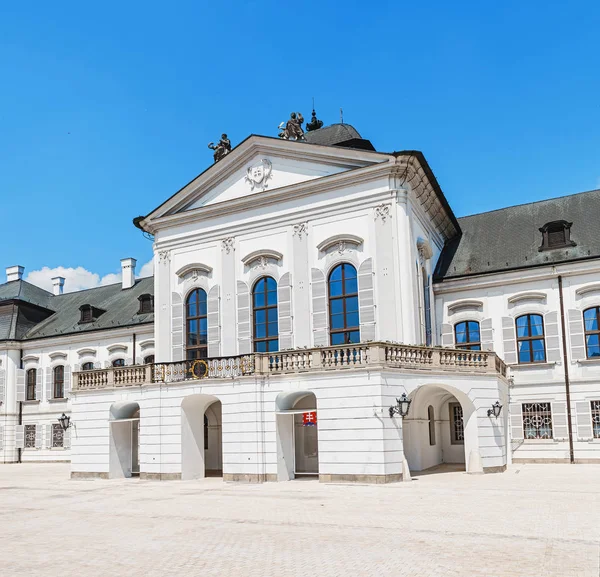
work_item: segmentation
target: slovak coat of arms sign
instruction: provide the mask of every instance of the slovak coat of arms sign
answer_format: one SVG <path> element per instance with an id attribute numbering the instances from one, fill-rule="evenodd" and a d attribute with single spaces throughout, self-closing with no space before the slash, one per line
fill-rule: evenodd
<path id="1" fill-rule="evenodd" d="M 255 188 L 260 188 L 264 191 L 267 187 L 267 181 L 272 175 L 272 163 L 267 159 L 262 159 L 260 164 L 248 168 L 245 180 L 250 183 L 251 190 L 254 191 Z"/>

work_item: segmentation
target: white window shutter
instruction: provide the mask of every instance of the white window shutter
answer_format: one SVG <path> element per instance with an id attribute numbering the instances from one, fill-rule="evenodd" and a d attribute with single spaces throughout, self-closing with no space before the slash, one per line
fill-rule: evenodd
<path id="1" fill-rule="evenodd" d="M 591 414 L 591 404 L 589 400 L 581 401 L 576 402 L 577 426 L 577 438 L 580 440 L 588 440 L 593 439 L 593 432 Z"/>
<path id="2" fill-rule="evenodd" d="M 453 325 L 446 323 L 441 324 L 441 345 L 444 347 L 453 347 L 455 343 L 454 342 L 454 334 Z"/>
<path id="3" fill-rule="evenodd" d="M 559 336 L 558 311 L 552 311 L 544 315 L 544 329 L 546 340 L 546 357 L 548 362 L 560 362 L 561 360 L 560 341 Z"/>
<path id="4" fill-rule="evenodd" d="M 65 365 L 64 368 L 64 397 L 67 398 L 69 397 L 71 390 L 71 366 L 69 365 Z"/>
<path id="5" fill-rule="evenodd" d="M 516 342 L 515 320 L 511 317 L 502 317 L 502 332 L 504 348 L 504 360 L 506 364 L 515 364 L 518 362 Z"/>
<path id="6" fill-rule="evenodd" d="M 24 447 L 24 425 L 16 425 L 15 428 L 15 447 L 18 449 L 23 449 Z"/>
<path id="7" fill-rule="evenodd" d="M 237 281 L 237 305 L 238 339 L 238 350 L 239 354 L 249 354 L 251 351 L 251 337 L 250 314 L 250 298 L 248 285 L 242 281 Z"/>
<path id="8" fill-rule="evenodd" d="M 172 334 L 172 350 L 171 359 L 173 362 L 182 361 L 184 358 L 184 339 L 183 332 L 184 327 L 183 304 L 181 295 L 176 292 L 172 292 L 171 302 Z"/>
<path id="9" fill-rule="evenodd" d="M 70 449 L 71 447 L 71 428 L 68 428 L 63 434 L 63 448 L 66 449 Z"/>
<path id="10" fill-rule="evenodd" d="M 36 398 L 37 402 L 42 400 L 43 390 L 43 373 L 42 369 L 38 367 L 36 370 Z"/>
<path id="11" fill-rule="evenodd" d="M 327 301 L 327 289 L 324 274 L 320 269 L 312 268 L 311 273 L 312 308 L 313 338 L 314 346 L 326 346 L 329 344 L 328 335 Z"/>
<path id="12" fill-rule="evenodd" d="M 220 345 L 220 290 L 218 285 L 214 285 L 209 291 L 207 295 L 207 319 L 208 331 L 207 335 L 208 339 L 208 357 L 220 357 Z"/>
<path id="13" fill-rule="evenodd" d="M 45 382 L 46 394 L 46 400 L 49 400 L 53 398 L 53 373 L 51 367 L 47 367 L 45 372 L 46 384 Z"/>
<path id="14" fill-rule="evenodd" d="M 285 350 L 293 348 L 293 324 L 291 294 L 291 273 L 287 272 L 280 277 L 277 290 L 278 304 L 279 350 Z"/>
<path id="15" fill-rule="evenodd" d="M 16 369 L 16 401 L 25 401 L 25 369 Z"/>
<path id="16" fill-rule="evenodd" d="M 552 402 L 551 405 L 552 416 L 553 436 L 554 440 L 562 440 L 568 438 L 568 429 L 566 403 L 561 401 L 559 402 Z"/>
<path id="17" fill-rule="evenodd" d="M 52 424 L 46 424 L 45 427 L 45 447 L 48 448 L 52 448 Z"/>
<path id="18" fill-rule="evenodd" d="M 2 450 L 4 446 L 4 436 L 3 431 L 4 433 L 4 427 L 0 425 L 0 450 Z"/>
<path id="19" fill-rule="evenodd" d="M 574 361 L 586 359 L 586 352 L 584 330 L 583 315 L 581 311 L 574 309 L 568 309 L 568 319 L 571 349 L 571 360 Z"/>
<path id="20" fill-rule="evenodd" d="M 523 420 L 522 411 L 522 404 L 518 403 L 513 403 L 509 405 L 510 424 L 511 438 L 513 440 L 523 440 L 524 438 Z"/>
<path id="21" fill-rule="evenodd" d="M 0 368 L 0 402 L 4 404 L 6 401 L 6 387 L 5 370 L 4 368 Z"/>
<path id="22" fill-rule="evenodd" d="M 42 424 L 36 424 L 36 432 L 35 445 L 36 449 L 41 449 L 43 446 L 43 428 Z"/>
<path id="23" fill-rule="evenodd" d="M 375 310 L 374 287 L 373 258 L 368 258 L 359 266 L 358 273 L 359 305 L 360 341 L 363 342 L 374 341 L 376 337 L 376 319 Z"/>
<path id="24" fill-rule="evenodd" d="M 480 322 L 480 327 L 481 349 L 484 350 L 492 351 L 494 346 L 493 341 L 493 326 L 491 318 L 487 318 Z"/>

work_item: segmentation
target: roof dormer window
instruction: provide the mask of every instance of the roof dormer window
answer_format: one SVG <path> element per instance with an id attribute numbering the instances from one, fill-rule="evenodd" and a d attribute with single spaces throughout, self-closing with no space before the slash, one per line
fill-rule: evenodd
<path id="1" fill-rule="evenodd" d="M 90 323 L 96 321 L 100 315 L 104 313 L 105 311 L 89 304 L 85 304 L 79 307 L 80 313 L 80 317 L 79 324 Z"/>
<path id="2" fill-rule="evenodd" d="M 139 307 L 138 314 L 149 314 L 154 312 L 153 301 L 153 295 L 149 294 L 143 294 L 138 297 L 139 303 L 140 303 Z"/>
<path id="3" fill-rule="evenodd" d="M 542 234 L 542 244 L 539 248 L 539 251 L 543 251 L 576 246 L 576 243 L 570 239 L 570 230 L 573 223 L 562 220 L 547 223 L 539 229 Z"/>

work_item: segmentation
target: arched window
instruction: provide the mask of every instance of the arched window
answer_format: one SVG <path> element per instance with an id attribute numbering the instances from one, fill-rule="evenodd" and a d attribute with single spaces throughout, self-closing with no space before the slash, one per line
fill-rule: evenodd
<path id="1" fill-rule="evenodd" d="M 468 350 L 481 350 L 480 327 L 479 322 L 475 321 L 466 321 L 455 324 L 455 338 L 456 348 Z"/>
<path id="2" fill-rule="evenodd" d="M 584 311 L 585 337 L 587 358 L 593 358 L 600 357 L 600 307 L 597 306 Z"/>
<path id="3" fill-rule="evenodd" d="M 87 371 L 92 370 L 94 369 L 94 365 L 93 362 L 86 362 L 82 364 L 81 369 L 83 371 Z"/>
<path id="4" fill-rule="evenodd" d="M 207 339 L 207 293 L 202 289 L 195 289 L 187 296 L 186 307 L 186 358 L 189 360 L 200 359 L 204 359 L 208 357 Z"/>
<path id="5" fill-rule="evenodd" d="M 54 367 L 53 372 L 53 398 L 64 398 L 64 365 L 59 365 Z"/>
<path id="6" fill-rule="evenodd" d="M 125 365 L 125 360 L 121 358 L 120 359 L 116 359 L 112 361 L 112 366 L 115 367 L 124 367 Z"/>
<path id="7" fill-rule="evenodd" d="M 36 400 L 36 391 L 37 371 L 35 368 L 27 369 L 27 381 L 26 400 Z"/>
<path id="8" fill-rule="evenodd" d="M 338 345 L 356 343 L 360 343 L 360 331 L 357 274 L 355 267 L 346 262 L 335 267 L 330 274 L 328 285 L 330 329 L 330 339 L 331 345 Z"/>
<path id="9" fill-rule="evenodd" d="M 435 428 L 435 421 L 434 408 L 430 405 L 428 408 L 428 414 L 429 436 L 429 444 L 433 447 L 436 443 Z"/>
<path id="10" fill-rule="evenodd" d="M 255 283 L 253 291 L 253 340 L 255 352 L 274 352 L 279 350 L 278 331 L 277 288 L 277 283 L 272 277 L 263 277 Z"/>
<path id="11" fill-rule="evenodd" d="M 144 358 L 144 364 L 151 364 L 155 362 L 155 356 L 153 355 L 149 355 Z"/>
<path id="12" fill-rule="evenodd" d="M 544 330 L 542 315 L 536 314 L 528 314 L 520 316 L 516 320 L 517 342 L 517 347 L 519 363 L 530 363 L 545 362 L 546 357 L 545 353 Z"/>

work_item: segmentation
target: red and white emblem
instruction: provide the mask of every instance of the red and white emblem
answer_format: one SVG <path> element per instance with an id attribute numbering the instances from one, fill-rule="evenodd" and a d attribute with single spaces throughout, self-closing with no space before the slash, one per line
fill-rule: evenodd
<path id="1" fill-rule="evenodd" d="M 303 413 L 303 426 L 316 426 L 317 422 L 317 419 L 316 412 L 306 412 L 308 413 Z"/>

